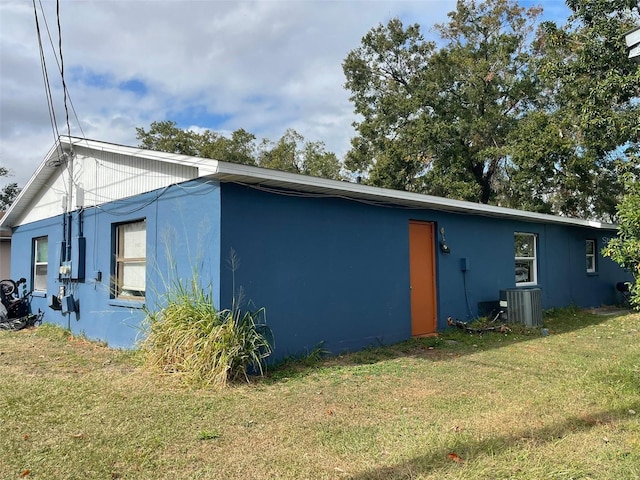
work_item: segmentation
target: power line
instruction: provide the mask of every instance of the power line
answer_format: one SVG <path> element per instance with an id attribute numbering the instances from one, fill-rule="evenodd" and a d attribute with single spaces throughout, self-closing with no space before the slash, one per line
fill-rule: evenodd
<path id="1" fill-rule="evenodd" d="M 56 15 L 58 34 L 58 48 L 57 52 L 47 20 L 44 8 L 42 4 L 42 0 L 38 0 L 40 7 L 40 11 L 42 18 L 57 67 L 60 74 L 63 90 L 64 105 L 66 117 L 65 116 L 68 138 L 71 139 L 71 130 L 69 114 L 69 103 L 74 114 L 77 126 L 82 134 L 82 138 L 86 138 L 79 119 L 68 88 L 67 88 L 64 69 L 64 58 L 62 50 L 61 20 L 60 17 L 60 2 L 57 0 Z M 47 75 L 45 82 L 45 86 L 47 93 L 48 102 L 53 109 L 53 97 L 51 93 L 51 86 Z M 40 45 L 41 53 L 41 58 L 46 70 L 46 63 L 41 38 L 39 23 L 37 23 L 38 40 Z M 61 147 L 59 158 L 63 161 L 65 167 L 69 168 L 68 159 Z M 52 122 L 55 126 L 55 130 L 56 142 L 60 137 L 60 133 L 58 129 L 54 111 Z M 69 170 L 69 189 L 74 185 L 78 186 L 75 180 L 71 175 L 71 170 Z M 65 184 L 66 190 L 66 180 L 63 176 L 62 180 Z M 36 14 L 36 21 L 38 22 L 37 12 Z M 36 9 L 34 0 L 34 12 Z M 70 145 L 73 151 L 73 144 Z"/>
<path id="2" fill-rule="evenodd" d="M 35 0 L 33 0 L 34 18 L 35 18 L 36 30 L 38 41 L 41 68 L 48 108 L 48 112 L 54 138 L 54 142 L 57 146 L 60 158 L 64 158 L 64 152 L 61 145 L 58 140 L 60 136 L 58 131 L 54 105 L 51 90 L 42 40 L 42 36 L 40 28 L 40 24 Z M 63 185 L 65 190 L 65 194 L 69 195 L 69 190 L 63 176 Z M 43 19 L 44 17 L 44 12 L 42 9 Z"/>
<path id="3" fill-rule="evenodd" d="M 64 91 L 68 99 L 78 127 L 82 135 L 81 135 L 83 139 L 87 139 L 79 119 L 69 91 L 66 86 L 66 83 L 63 77 L 63 85 Z M 43 13 L 43 19 L 51 47 L 55 54 L 55 48 L 52 37 L 44 11 L 41 0 L 39 0 L 41 10 Z M 62 67 L 57 55 L 54 55 L 55 60 L 58 67 L 58 71 L 62 73 Z M 67 115 L 67 125 L 68 123 L 68 113 Z M 66 103 L 65 106 L 66 109 Z"/>
<path id="4" fill-rule="evenodd" d="M 58 38 L 59 40 L 58 45 L 60 61 L 60 72 L 63 89 L 63 102 L 65 110 L 66 116 L 66 122 L 69 139 L 71 136 L 71 132 L 69 120 L 69 112 L 67 104 L 67 89 L 64 74 L 64 60 L 62 50 L 61 24 L 60 21 L 60 1 L 56 0 L 56 15 L 58 30 Z"/>
<path id="5" fill-rule="evenodd" d="M 54 136 L 54 141 L 57 141 L 59 134 L 57 128 L 53 103 L 52 98 L 45 57 L 42 43 L 40 27 L 35 0 L 33 0 L 34 13 L 39 49 L 41 68 L 42 71 L 48 107 L 48 111 Z"/>

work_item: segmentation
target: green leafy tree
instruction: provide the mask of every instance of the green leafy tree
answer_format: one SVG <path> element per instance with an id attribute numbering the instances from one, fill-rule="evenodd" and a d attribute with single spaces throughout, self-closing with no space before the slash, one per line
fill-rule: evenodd
<path id="1" fill-rule="evenodd" d="M 302 173 L 299 159 L 298 146 L 304 139 L 299 133 L 289 128 L 280 139 L 274 145 L 270 140 L 264 139 L 261 145 L 261 151 L 258 162 L 261 167 L 296 173 Z"/>
<path id="2" fill-rule="evenodd" d="M 252 165 L 256 165 L 256 137 L 252 134 L 243 129 L 233 131 L 230 138 L 217 135 L 207 130 L 205 133 L 208 137 L 203 143 L 201 156 L 209 158 L 215 158 L 233 163 Z"/>
<path id="3" fill-rule="evenodd" d="M 262 167 L 332 179 L 341 179 L 341 166 L 340 162 L 334 153 L 326 151 L 324 142 L 305 142 L 304 137 L 292 129 L 288 129 L 280 139 L 274 144 L 267 140 L 263 141 L 257 163 Z"/>
<path id="4" fill-rule="evenodd" d="M 552 22 L 541 23 L 535 44 L 538 54 L 538 72 L 544 85 L 535 108 L 526 115 L 508 140 L 510 147 L 510 161 L 507 165 L 503 194 L 505 204 L 578 217 L 614 219 L 619 194 L 622 190 L 620 178 L 630 167 L 628 159 L 638 148 L 640 119 L 640 77 L 637 64 L 627 58 L 624 34 L 638 22 L 631 10 L 638 0 L 570 0 L 566 2 L 573 12 L 566 25 L 560 27 Z"/>
<path id="5" fill-rule="evenodd" d="M 178 128 L 176 123 L 172 121 L 161 121 L 159 122 L 152 122 L 148 132 L 144 128 L 136 127 L 136 138 L 142 142 L 138 145 L 142 148 L 170 153 L 177 153 L 187 155 L 198 155 L 198 140 L 199 135 L 194 132 Z"/>
<path id="6" fill-rule="evenodd" d="M 180 129 L 174 121 L 152 122 L 148 131 L 143 128 L 136 128 L 137 136 L 141 148 L 200 157 L 297 173 L 333 179 L 341 179 L 341 163 L 335 154 L 327 151 L 323 142 L 305 141 L 304 137 L 293 129 L 288 129 L 276 143 L 264 138 L 258 146 L 256 136 L 243 129 L 235 130 L 229 138 L 209 130 L 198 132 Z"/>
<path id="7" fill-rule="evenodd" d="M 0 191 L 0 211 L 5 211 L 8 209 L 20 192 L 21 189 L 18 187 L 17 183 L 9 183 L 3 187 Z M 9 170 L 4 167 L 0 166 L 0 177 L 5 177 L 10 175 Z"/>
<path id="8" fill-rule="evenodd" d="M 302 173 L 313 176 L 338 180 L 344 179 L 341 173 L 342 165 L 336 154 L 327 151 L 324 143 L 319 141 L 315 142 L 310 141 L 305 143 L 302 151 L 303 163 Z"/>
<path id="9" fill-rule="evenodd" d="M 632 168 L 627 158 L 638 150 L 640 77 L 637 64 L 627 59 L 624 34 L 638 22 L 632 11 L 638 0 L 568 0 L 572 13 L 565 26 L 549 22 L 536 24 L 540 9 L 524 9 L 512 0 L 487 0 L 483 2 L 459 1 L 446 24 L 434 26 L 445 44 L 440 48 L 422 38 L 418 24 L 404 27 L 398 18 L 372 29 L 363 39 L 360 47 L 350 52 L 343 64 L 351 99 L 361 120 L 356 123 L 357 134 L 345 162 L 347 169 L 364 175 L 369 184 L 556 214 L 612 220 L 621 190 L 620 176 Z"/>
<path id="10" fill-rule="evenodd" d="M 374 185 L 433 194 L 485 203 L 498 202 L 496 182 L 504 178 L 505 165 L 508 161 L 507 140 L 521 116 L 531 108 L 539 92 L 530 46 L 530 41 L 540 9 L 524 9 L 512 0 L 489 0 L 482 2 L 459 0 L 455 11 L 449 13 L 449 23 L 434 26 L 446 45 L 437 50 L 434 43 L 425 41 L 418 25 L 404 27 L 399 19 L 393 19 L 385 26 L 380 25 L 366 34 L 360 47 L 350 52 L 342 65 L 356 113 L 363 119 L 355 124 L 357 133 L 345 163 L 349 170 L 368 175 L 367 182 Z"/>
<path id="11" fill-rule="evenodd" d="M 148 131 L 143 128 L 136 128 L 137 138 L 140 142 L 140 147 L 153 150 L 199 157 L 217 159 L 235 163 L 255 165 L 255 136 L 242 129 L 233 132 L 230 139 L 209 130 L 200 133 L 190 130 L 180 129 L 174 121 L 160 121 L 152 122 Z"/>
<path id="12" fill-rule="evenodd" d="M 619 227 L 617 237 L 609 241 L 603 251 L 603 255 L 610 257 L 617 263 L 633 274 L 634 281 L 631 287 L 632 301 L 636 308 L 640 310 L 640 188 L 639 177 L 631 174 L 626 174 L 623 179 L 625 187 L 625 193 L 617 208 Z"/>

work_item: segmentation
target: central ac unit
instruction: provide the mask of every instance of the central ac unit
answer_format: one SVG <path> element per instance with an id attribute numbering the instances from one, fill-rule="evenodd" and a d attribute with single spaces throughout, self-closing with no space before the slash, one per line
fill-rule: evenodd
<path id="1" fill-rule="evenodd" d="M 515 288 L 515 289 L 500 290 L 500 307 L 505 310 L 506 316 L 509 322 L 525 324 L 528 327 L 536 327 L 542 325 L 542 315 L 541 292 L 540 288 Z"/>

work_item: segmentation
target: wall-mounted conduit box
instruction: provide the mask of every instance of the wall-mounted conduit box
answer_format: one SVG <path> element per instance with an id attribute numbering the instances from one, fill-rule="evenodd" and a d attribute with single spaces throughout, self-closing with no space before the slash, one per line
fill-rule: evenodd
<path id="1" fill-rule="evenodd" d="M 469 270 L 469 260 L 466 258 L 461 258 L 460 261 L 460 268 L 462 272 L 465 272 Z"/>
<path id="2" fill-rule="evenodd" d="M 72 256 L 71 265 L 70 278 L 73 280 L 84 280 L 85 276 L 85 268 L 86 246 L 86 238 L 82 236 L 72 237 L 71 248 L 71 258 Z"/>
<path id="3" fill-rule="evenodd" d="M 66 314 L 72 312 L 76 312 L 77 310 L 75 300 L 73 296 L 74 295 L 68 295 L 61 298 L 61 310 L 63 314 Z"/>

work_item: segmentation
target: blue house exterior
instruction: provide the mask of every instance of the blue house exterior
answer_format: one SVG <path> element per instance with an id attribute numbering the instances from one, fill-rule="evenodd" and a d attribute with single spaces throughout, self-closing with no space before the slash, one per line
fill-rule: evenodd
<path id="1" fill-rule="evenodd" d="M 73 251 L 71 262 L 84 262 L 84 279 L 64 281 L 59 274 L 61 250 L 64 239 L 64 214 L 13 228 L 18 240 L 12 243 L 12 259 L 16 259 L 16 266 L 12 270 L 12 278 L 29 277 L 34 259 L 33 239 L 47 237 L 49 246 L 48 253 L 48 270 L 46 290 L 35 290 L 32 273 L 30 283 L 33 290 L 32 309 L 45 311 L 44 321 L 58 324 L 76 333 L 81 333 L 90 338 L 105 340 L 113 347 L 132 348 L 140 338 L 145 306 L 154 307 L 168 284 L 174 280 L 169 261 L 181 266 L 177 273 L 182 277 L 190 276 L 193 258 L 189 249 L 190 235 L 202 235 L 201 240 L 206 243 L 208 250 L 197 266 L 203 279 L 218 278 L 220 274 L 219 235 L 214 229 L 206 232 L 198 231 L 199 226 L 220 224 L 220 189 L 217 183 L 197 179 L 159 191 L 153 191 L 125 199 L 71 213 L 72 230 L 85 239 L 85 251 L 82 260 Z M 119 299 L 115 297 L 111 283 L 114 269 L 113 249 L 115 226 L 144 219 L 147 234 L 146 245 L 148 278 L 147 287 L 147 301 Z M 49 304 L 53 295 L 63 298 L 72 295 L 78 311 L 67 313 L 50 309 Z M 198 195 L 182 196 L 186 187 L 199 191 Z M 219 304 L 218 288 L 214 300 Z M 61 286 L 67 291 L 59 295 Z M 168 248 L 172 255 L 165 254 Z"/>
<path id="2" fill-rule="evenodd" d="M 177 278 L 188 281 L 197 273 L 198 281 L 211 292 L 216 306 L 227 309 L 241 290 L 246 307 L 263 307 L 275 340 L 274 358 L 305 353 L 320 344 L 333 353 L 400 341 L 415 335 L 432 334 L 447 327 L 447 317 L 469 320 L 478 316 L 481 304 L 498 301 L 501 289 L 540 288 L 542 308 L 569 306 L 594 307 L 618 303 L 615 283 L 631 278 L 614 263 L 598 253 L 617 230 L 613 225 L 488 206 L 256 168 L 71 138 L 56 144 L 0 225 L 12 228 L 12 277 L 26 277 L 34 291 L 32 308 L 45 310 L 45 320 L 117 347 L 130 348 L 141 338 L 145 308 L 157 308 L 168 285 Z M 55 184 L 63 185 L 70 185 L 61 204 L 50 200 Z"/>

